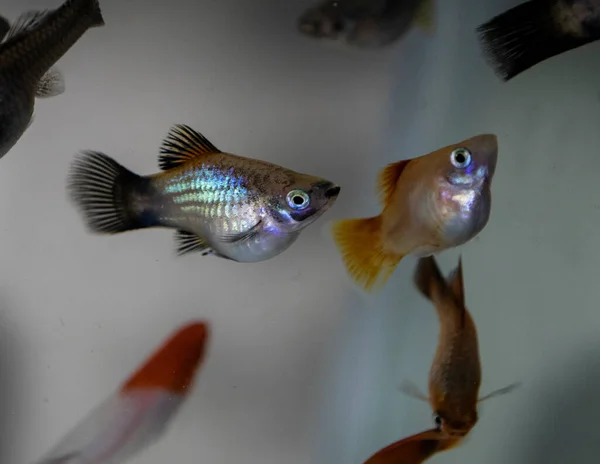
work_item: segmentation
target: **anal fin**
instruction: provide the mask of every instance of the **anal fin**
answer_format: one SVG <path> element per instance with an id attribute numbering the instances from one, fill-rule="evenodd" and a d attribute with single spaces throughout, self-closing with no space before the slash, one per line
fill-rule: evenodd
<path id="1" fill-rule="evenodd" d="M 51 67 L 42 77 L 39 82 L 37 87 L 35 96 L 38 98 L 47 98 L 57 96 L 65 92 L 65 81 L 62 72 L 56 67 Z"/>
<path id="2" fill-rule="evenodd" d="M 182 230 L 177 230 L 175 236 L 177 247 L 177 253 L 179 256 L 195 252 L 202 252 L 203 257 L 212 253 L 212 250 L 207 241 L 198 235 Z"/>

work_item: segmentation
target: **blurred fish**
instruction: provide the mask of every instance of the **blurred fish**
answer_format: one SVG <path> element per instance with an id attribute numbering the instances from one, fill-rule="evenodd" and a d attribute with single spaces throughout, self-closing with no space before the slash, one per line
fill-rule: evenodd
<path id="1" fill-rule="evenodd" d="M 30 11 L 21 15 L 5 33 L 0 46 L 0 158 L 10 151 L 33 121 L 35 97 L 42 98 L 55 96 L 63 93 L 65 88 L 62 73 L 54 65 L 78 40 L 89 28 L 103 26 L 104 24 L 98 0 L 68 0 L 57 9 L 40 11 Z M 1 24 L 0 31 L 6 31 L 6 24 Z"/>
<path id="2" fill-rule="evenodd" d="M 446 437 L 442 432 L 437 429 L 432 429 L 411 436 L 398 441 L 382 449 L 369 458 L 364 464 L 421 464 L 439 452 L 445 451 L 459 445 L 462 439 L 454 437 Z"/>
<path id="3" fill-rule="evenodd" d="M 411 253 L 420 256 L 427 256 L 466 243 L 477 235 L 487 224 L 491 209 L 491 183 L 496 166 L 498 148 L 496 136 L 491 134 L 479 135 L 423 156 L 390 164 L 380 172 L 378 181 L 383 209 L 381 214 L 372 218 L 343 220 L 334 224 L 332 232 L 348 273 L 364 290 L 370 291 L 385 284 L 403 257 Z"/>
<path id="4" fill-rule="evenodd" d="M 404 388 L 405 393 L 429 402 L 434 412 L 436 425 L 445 437 L 460 438 L 466 436 L 478 421 L 477 404 L 492 397 L 508 393 L 518 386 L 516 383 L 495 391 L 478 400 L 481 381 L 481 369 L 476 326 L 465 304 L 465 300 L 462 267 L 462 259 L 448 278 L 444 279 L 433 256 L 419 259 L 414 276 L 415 287 L 434 304 L 439 319 L 440 329 L 437 350 L 430 370 L 429 381 L 429 396 L 419 395 Z"/>
<path id="5" fill-rule="evenodd" d="M 405 34 L 413 24 L 431 33 L 434 29 L 434 0 L 325 0 L 303 13 L 298 20 L 298 29 L 302 34 L 314 38 L 341 41 L 353 46 L 369 48 L 385 47 L 393 43 Z"/>
<path id="6" fill-rule="evenodd" d="M 530 0 L 506 11 L 478 27 L 479 40 L 489 64 L 503 81 L 509 80 L 543 61 L 600 39 L 600 0 Z"/>
<path id="7" fill-rule="evenodd" d="M 74 162 L 69 180 L 69 189 L 73 200 L 82 213 L 91 232 L 110 234 L 151 227 L 175 228 L 179 254 L 201 252 L 240 262 L 255 262 L 269 259 L 285 251 L 297 238 L 302 230 L 312 223 L 333 205 L 340 191 L 340 187 L 325 179 L 303 174 L 263 161 L 222 152 L 202 135 L 186 125 L 174 125 L 162 145 L 159 163 L 162 173 L 148 176 L 140 176 L 131 172 L 106 155 L 98 152 L 85 152 Z"/>
<path id="8" fill-rule="evenodd" d="M 156 442 L 166 431 L 168 425 L 185 400 L 193 385 L 197 369 L 204 359 L 209 335 L 209 325 L 203 322 L 192 322 L 180 328 L 126 381 L 118 391 L 107 398 L 61 439 L 57 445 L 40 460 L 36 464 L 121 464 Z"/>

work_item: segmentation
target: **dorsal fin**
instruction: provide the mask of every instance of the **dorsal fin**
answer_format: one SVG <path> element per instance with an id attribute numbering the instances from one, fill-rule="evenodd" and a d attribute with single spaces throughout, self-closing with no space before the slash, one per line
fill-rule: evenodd
<path id="1" fill-rule="evenodd" d="M 14 38 L 23 33 L 26 33 L 38 27 L 50 10 L 34 11 L 23 12 L 12 25 L 2 41 L 5 42 Z"/>
<path id="2" fill-rule="evenodd" d="M 389 202 L 396 188 L 397 182 L 405 168 L 407 167 L 411 160 L 402 160 L 388 165 L 380 171 L 378 178 L 378 192 L 380 196 L 380 200 L 385 207 Z"/>
<path id="3" fill-rule="evenodd" d="M 176 124 L 170 130 L 161 147 L 159 159 L 159 166 L 161 170 L 168 170 L 181 165 L 191 160 L 209 154 L 220 153 L 222 152 L 207 139 L 203 135 L 186 125 Z"/>

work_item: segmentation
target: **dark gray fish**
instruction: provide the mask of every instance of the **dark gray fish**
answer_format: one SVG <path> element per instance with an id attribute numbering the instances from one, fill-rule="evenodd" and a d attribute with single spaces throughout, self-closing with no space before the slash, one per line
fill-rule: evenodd
<path id="1" fill-rule="evenodd" d="M 54 65 L 78 40 L 89 28 L 103 26 L 104 24 L 98 0 L 66 0 L 57 10 L 31 11 L 22 14 L 9 28 L 0 44 L 0 158 L 10 151 L 33 121 L 35 97 L 44 98 L 60 95 L 65 91 L 63 75 Z M 6 27 L 3 21 L 0 25 L 0 34 Z"/>
<path id="2" fill-rule="evenodd" d="M 310 37 L 332 41 L 342 41 L 351 46 L 370 48 L 384 47 L 392 44 L 406 33 L 412 25 L 416 25 L 428 32 L 433 31 L 434 0 L 325 0 L 303 13 L 298 20 L 298 28 L 301 33 Z"/>
<path id="3" fill-rule="evenodd" d="M 291 246 L 304 228 L 311 224 L 333 205 L 341 188 L 326 179 L 296 172 L 278 165 L 221 151 L 202 135 L 186 125 L 174 125 L 162 145 L 159 163 L 162 172 L 147 176 L 141 176 L 130 171 L 105 154 L 90 151 L 82 153 L 73 163 L 68 183 L 71 197 L 91 231 L 102 234 L 112 234 L 152 227 L 175 228 L 178 254 L 198 252 L 240 262 L 254 262 L 267 260 L 281 253 Z"/>
<path id="4" fill-rule="evenodd" d="M 531 0 L 510 9 L 486 22 L 477 28 L 479 39 L 487 61 L 498 76 L 506 82 L 543 61 L 600 39 L 600 0 Z"/>

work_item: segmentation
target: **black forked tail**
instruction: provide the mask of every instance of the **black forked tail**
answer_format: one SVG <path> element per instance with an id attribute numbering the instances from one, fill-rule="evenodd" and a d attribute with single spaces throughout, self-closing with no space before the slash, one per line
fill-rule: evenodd
<path id="1" fill-rule="evenodd" d="M 157 225 L 152 215 L 142 209 L 142 205 L 136 203 L 136 199 L 141 199 L 148 190 L 149 180 L 130 171 L 103 153 L 91 151 L 86 151 L 78 155 L 72 165 L 68 180 L 68 190 L 71 198 L 82 215 L 91 232 L 103 234 L 113 234 Z"/>

